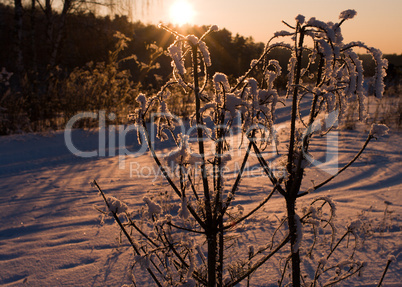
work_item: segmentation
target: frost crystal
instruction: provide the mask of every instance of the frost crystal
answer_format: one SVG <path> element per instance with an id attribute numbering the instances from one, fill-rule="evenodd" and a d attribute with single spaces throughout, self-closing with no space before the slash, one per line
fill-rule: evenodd
<path id="1" fill-rule="evenodd" d="M 207 66 L 211 66 L 212 62 L 211 64 L 210 54 L 207 46 L 204 41 L 200 41 L 199 44 L 199 48 L 203 56 L 205 63 Z"/>
<path id="2" fill-rule="evenodd" d="M 362 225 L 363 224 L 360 219 L 356 219 L 358 220 L 353 221 L 349 224 L 348 229 L 352 230 L 353 231 L 357 231 Z"/>
<path id="3" fill-rule="evenodd" d="M 214 32 L 219 30 L 219 27 L 216 25 L 212 25 L 210 29 L 211 31 L 215 31 Z"/>
<path id="4" fill-rule="evenodd" d="M 252 60 L 251 60 L 250 64 L 250 68 L 254 68 L 254 65 L 255 67 L 258 63 L 258 59 L 254 59 Z"/>
<path id="5" fill-rule="evenodd" d="M 396 257 L 394 255 L 390 254 L 388 257 L 388 261 L 396 262 Z"/>
<path id="6" fill-rule="evenodd" d="M 185 71 L 184 64 L 182 58 L 182 51 L 180 47 L 176 45 L 178 43 L 173 43 L 168 49 L 170 56 L 173 60 L 172 65 L 176 68 L 179 73 L 179 74 L 183 75 Z"/>
<path id="7" fill-rule="evenodd" d="M 254 78 L 250 78 L 246 80 L 248 81 L 247 82 L 251 89 L 251 93 L 252 95 L 256 95 L 257 93 L 258 87 L 258 83 Z"/>
<path id="8" fill-rule="evenodd" d="M 136 101 L 141 104 L 141 107 L 142 111 L 145 111 L 146 107 L 146 98 L 144 94 L 142 93 L 141 93 L 137 96 Z"/>
<path id="9" fill-rule="evenodd" d="M 127 205 L 121 201 L 114 197 L 111 196 L 107 198 L 108 205 L 111 213 L 118 214 L 126 212 L 128 209 Z"/>
<path id="10" fill-rule="evenodd" d="M 199 162 L 201 162 L 201 158 L 198 154 L 192 153 L 188 144 L 189 136 L 187 135 L 183 135 L 179 135 L 180 144 L 179 148 L 169 153 L 165 158 L 168 163 L 170 167 L 176 167 L 177 165 L 190 164 L 194 165 L 195 164 Z"/>
<path id="11" fill-rule="evenodd" d="M 290 93 L 293 87 L 292 86 L 294 82 L 294 75 L 295 67 L 297 60 L 296 55 L 297 54 L 293 53 L 291 58 L 289 60 L 287 67 L 289 73 L 288 74 L 288 84 L 287 82 L 288 93 Z"/>
<path id="12" fill-rule="evenodd" d="M 191 44 L 196 45 L 197 45 L 199 40 L 196 36 L 192 35 L 188 35 L 186 38 Z"/>
<path id="13" fill-rule="evenodd" d="M 222 87 L 223 85 L 224 89 L 226 92 L 230 90 L 230 88 L 228 80 L 226 75 L 218 72 L 219 73 L 215 73 L 213 77 L 214 86 L 217 92 L 222 91 Z"/>
<path id="14" fill-rule="evenodd" d="M 154 202 L 150 199 L 144 195 L 143 200 L 147 205 L 148 207 L 148 212 L 151 217 L 154 214 L 160 214 L 162 210 L 161 206 L 158 204 Z"/>
<path id="15" fill-rule="evenodd" d="M 386 125 L 382 124 L 372 124 L 371 129 L 369 134 L 373 137 L 381 137 L 388 134 L 389 129 Z"/>
<path id="16" fill-rule="evenodd" d="M 162 218 L 158 218 L 160 219 L 155 222 L 155 226 L 162 226 L 166 224 L 166 223 L 170 223 L 172 220 L 172 215 L 168 214 L 167 214 Z"/>
<path id="17" fill-rule="evenodd" d="M 331 214 L 334 218 L 336 215 L 336 206 L 332 199 L 330 197 L 326 196 L 322 196 L 320 197 L 319 197 L 315 200 L 322 200 L 329 204 L 331 208 Z"/>
<path id="18" fill-rule="evenodd" d="M 188 201 L 187 197 L 183 197 L 181 203 L 180 209 L 179 209 L 178 213 L 181 218 L 186 219 L 190 216 L 190 214 L 187 208 Z"/>
<path id="19" fill-rule="evenodd" d="M 294 33 L 284 30 L 280 31 L 278 31 L 274 33 L 275 38 L 276 37 L 285 36 L 293 35 Z"/>
<path id="20" fill-rule="evenodd" d="M 386 70 L 388 66 L 388 60 L 383 58 L 382 52 L 379 50 L 375 48 L 370 48 L 369 50 L 372 54 L 377 64 L 376 67 L 375 80 L 376 78 L 375 86 L 376 98 L 381 98 L 383 94 L 385 87 L 383 80 L 385 78 L 386 74 Z"/>
<path id="21" fill-rule="evenodd" d="M 345 20 L 354 18 L 355 15 L 356 17 L 357 12 L 355 10 L 351 9 L 343 11 L 342 11 L 339 16 L 339 18 Z"/>
<path id="22" fill-rule="evenodd" d="M 239 98 L 237 97 L 233 94 L 227 94 L 226 99 L 226 109 L 229 111 L 232 118 L 235 118 L 236 114 L 236 107 L 243 104 L 243 101 Z"/>
<path id="23" fill-rule="evenodd" d="M 303 24 L 305 20 L 305 16 L 304 16 L 300 14 L 295 18 L 296 20 L 299 24 Z"/>

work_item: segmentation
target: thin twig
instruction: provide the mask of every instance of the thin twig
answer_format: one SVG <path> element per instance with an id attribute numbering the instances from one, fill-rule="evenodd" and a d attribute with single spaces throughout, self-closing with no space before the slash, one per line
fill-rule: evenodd
<path id="1" fill-rule="evenodd" d="M 142 118 L 142 126 L 143 126 L 146 139 L 148 147 L 151 152 L 152 156 L 165 178 L 168 182 L 177 195 L 181 198 L 182 194 L 170 177 L 168 173 L 162 165 L 158 158 L 154 149 L 152 145 L 147 127 L 145 122 Z M 188 209 L 195 219 L 201 226 L 201 227 L 205 229 L 205 224 L 195 211 L 190 205 L 186 205 Z"/>
<path id="2" fill-rule="evenodd" d="M 134 243 L 121 222 L 116 213 L 117 212 L 112 211 L 104 193 L 96 181 L 97 180 L 93 180 L 93 183 L 97 188 L 101 194 L 107 206 L 113 217 L 118 224 L 121 230 L 124 234 L 130 243 L 134 250 L 138 255 L 141 255 L 140 252 L 137 247 Z M 159 281 L 153 272 L 150 268 L 147 268 L 148 273 L 149 273 L 155 282 L 159 287 L 163 287 Z"/>
<path id="3" fill-rule="evenodd" d="M 225 230 L 229 229 L 235 226 L 249 217 L 257 211 L 267 203 L 277 189 L 277 186 L 274 186 L 274 187 L 267 197 L 256 207 L 247 214 L 234 222 L 230 222 L 232 223 L 228 225 L 223 227 L 224 231 Z"/>
<path id="4" fill-rule="evenodd" d="M 304 196 L 310 192 L 314 191 L 323 186 L 329 182 L 345 170 L 352 164 L 356 161 L 363 152 L 367 146 L 369 142 L 373 137 L 372 135 L 369 135 L 359 152 L 357 153 L 351 161 L 342 168 L 335 174 L 327 179 L 321 183 L 309 189 L 309 190 L 310 191 L 299 194 L 298 197 Z"/>
<path id="5" fill-rule="evenodd" d="M 384 279 L 390 265 L 392 261 L 392 260 L 389 259 L 387 262 L 386 266 L 384 270 L 381 278 L 377 286 L 378 287 L 380 287 Z"/>
<path id="6" fill-rule="evenodd" d="M 170 222 L 166 223 L 170 226 L 175 227 L 175 228 L 189 232 L 201 234 L 205 234 L 205 232 L 201 231 L 199 231 L 183 227 L 176 225 Z"/>
<path id="7" fill-rule="evenodd" d="M 287 235 L 281 243 L 271 252 L 252 266 L 249 270 L 233 281 L 228 283 L 229 284 L 223 285 L 226 287 L 232 287 L 239 283 L 256 270 L 268 260 L 275 254 L 284 246 L 288 243 L 290 239 L 290 235 Z"/>

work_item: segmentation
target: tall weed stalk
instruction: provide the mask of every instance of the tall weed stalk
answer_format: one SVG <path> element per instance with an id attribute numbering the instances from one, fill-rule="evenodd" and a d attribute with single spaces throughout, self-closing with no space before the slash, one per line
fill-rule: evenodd
<path id="1" fill-rule="evenodd" d="M 362 63 L 352 48 L 357 47 L 367 49 L 377 63 L 375 88 L 376 96 L 381 97 L 384 89 L 383 80 L 387 63 L 379 50 L 371 48 L 360 42 L 343 43 L 340 26 L 357 13 L 353 9 L 340 13 L 340 23 L 325 23 L 314 18 L 307 21 L 299 14 L 294 25 L 284 23 L 290 30 L 277 32 L 268 42 L 260 58 L 252 61 L 249 70 L 234 82 L 230 82 L 225 74 L 217 73 L 209 79 L 208 68 L 212 63 L 204 38 L 218 29 L 213 25 L 203 36 L 182 35 L 164 26 L 160 26 L 177 38 L 167 51 L 172 59 L 173 76 L 156 95 L 148 97 L 141 93 L 136 99 L 139 105 L 132 117 L 141 137 L 146 141 L 151 155 L 171 189 L 171 198 L 166 201 L 166 194 L 155 197 L 144 196 L 145 208 L 141 215 L 131 216 L 126 205 L 112 197 L 107 197 L 96 182 L 110 213 L 114 217 L 133 248 L 135 262 L 147 270 L 157 286 L 234 286 L 243 281 L 250 285 L 254 273 L 275 256 L 285 256 L 285 265 L 277 282 L 281 285 L 290 283 L 294 286 L 328 286 L 339 282 L 359 272 L 365 264 L 351 257 L 344 261 L 331 260 L 335 254 L 349 248 L 354 255 L 356 247 L 351 243 L 356 236 L 357 223 L 352 223 L 340 238 L 335 235 L 335 204 L 327 197 L 317 197 L 304 209 L 296 208 L 300 198 L 326 185 L 356 161 L 371 141 L 386 133 L 388 129 L 383 125 L 373 125 L 360 151 L 344 166 L 338 169 L 327 178 L 306 188 L 302 187 L 303 176 L 311 170 L 311 142 L 327 135 L 341 122 L 348 106 L 356 103 L 361 120 L 365 117 Z M 236 229 L 265 207 L 275 194 L 284 198 L 286 214 L 267 241 L 242 253 L 245 257 L 231 258 L 236 246 L 231 238 Z M 252 209 L 245 211 L 240 207 L 234 208 L 235 198 L 241 188 L 240 184 L 251 154 L 255 155 L 267 179 L 261 186 L 266 197 L 254 203 Z M 172 86 L 177 86 L 193 96 L 194 103 L 191 107 L 193 114 L 190 118 L 190 133 L 177 132 L 182 121 L 170 112 L 169 100 Z M 269 146 L 278 144 L 275 122 L 277 104 L 290 106 L 286 149 L 280 151 L 282 160 L 276 166 L 266 158 L 263 152 Z M 245 152 L 240 159 L 241 164 L 233 181 L 226 181 L 225 166 L 232 160 L 228 138 L 236 127 L 243 135 Z M 280 97 L 273 82 L 283 73 L 278 61 L 269 57 L 270 51 L 279 47 L 292 51 L 287 73 L 287 95 Z M 156 118 L 158 140 L 173 140 L 178 147 L 163 158 L 156 153 L 146 119 L 151 111 L 158 111 L 151 117 Z M 321 235 L 328 238 L 327 254 L 318 261 L 314 274 L 304 274 L 301 265 L 301 254 L 313 255 Z M 299 246 L 303 245 L 303 229 L 311 228 L 314 240 L 306 253 L 301 253 Z M 301 104 L 310 105 L 309 114 L 302 116 Z M 282 43 L 281 38 L 290 38 L 293 44 Z M 208 153 L 206 147 L 212 143 L 213 151 Z M 289 281 L 285 275 L 289 270 L 291 275 Z M 305 43 L 313 43 L 310 48 Z M 210 84 L 214 89 L 207 89 Z"/>

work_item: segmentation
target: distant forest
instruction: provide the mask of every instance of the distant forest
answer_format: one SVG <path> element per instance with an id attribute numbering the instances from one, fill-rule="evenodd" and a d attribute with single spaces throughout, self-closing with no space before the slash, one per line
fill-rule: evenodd
<path id="1" fill-rule="evenodd" d="M 17 7 L 0 4 L 0 71 L 0 135 L 15 132 L 40 130 L 48 128 L 61 128 L 67 119 L 77 111 L 106 109 L 115 112 L 127 109 L 126 105 L 134 104 L 135 95 L 140 91 L 149 94 L 157 90 L 160 85 L 170 77 L 171 68 L 170 59 L 159 47 L 165 50 L 174 40 L 173 36 L 154 25 L 146 25 L 140 22 L 130 22 L 127 17 L 116 15 L 112 18 L 108 16 L 98 17 L 88 11 L 69 13 L 63 11 L 56 13 L 50 6 L 49 10 L 29 7 Z M 213 64 L 208 72 L 212 75 L 217 71 L 225 73 L 234 79 L 248 70 L 251 60 L 259 57 L 264 50 L 264 43 L 255 43 L 252 38 L 235 35 L 224 28 L 205 39 L 210 51 Z M 385 55 L 390 63 L 386 82 L 390 85 L 401 82 L 402 53 L 401 55 Z M 284 73 L 291 52 L 284 50 L 273 50 L 269 56 L 280 61 Z M 179 32 L 201 36 L 209 28 L 205 26 L 185 26 Z M 374 63 L 369 55 L 362 55 L 366 76 L 374 75 Z M 285 74 L 283 80 L 277 80 L 276 85 L 284 87 L 286 83 Z"/>
<path id="2" fill-rule="evenodd" d="M 22 38 L 23 48 L 22 53 L 24 70 L 28 73 L 37 72 L 41 75 L 46 73 L 50 65 L 56 65 L 67 73 L 71 72 L 74 68 L 83 66 L 90 62 L 103 62 L 108 60 L 109 51 L 113 51 L 116 43 L 114 36 L 116 30 L 131 39 L 127 44 L 127 48 L 119 55 L 123 58 L 135 54 L 139 61 L 148 61 L 150 51 L 146 48 L 152 43 L 165 49 L 173 42 L 174 38 L 170 34 L 154 25 L 146 25 L 140 22 L 129 22 L 127 17 L 116 15 L 112 20 L 109 16 L 103 17 L 96 17 L 91 13 L 69 14 L 63 31 L 49 31 L 47 16 L 38 9 L 32 21 L 30 11 L 24 11 Z M 258 57 L 263 50 L 264 43 L 254 43 L 252 39 L 237 35 L 233 36 L 230 31 L 223 29 L 208 37 L 207 42 L 214 62 L 210 72 L 220 71 L 237 77 L 248 67 L 251 60 Z M 12 71 L 17 71 L 16 62 L 17 55 L 15 47 L 16 39 L 14 7 L 5 6 L 0 4 L 0 39 L 3 44 L 0 53 L 1 65 Z M 59 52 L 54 63 L 50 63 L 50 56 L 54 47 L 54 42 L 58 35 L 54 33 L 63 33 Z M 209 27 L 186 26 L 181 32 L 188 34 L 202 35 Z M 133 80 L 137 79 L 140 71 L 140 65 L 131 62 L 123 67 L 129 69 Z M 162 56 L 159 60 L 162 68 L 158 71 L 164 76 L 170 69 L 170 59 Z"/>

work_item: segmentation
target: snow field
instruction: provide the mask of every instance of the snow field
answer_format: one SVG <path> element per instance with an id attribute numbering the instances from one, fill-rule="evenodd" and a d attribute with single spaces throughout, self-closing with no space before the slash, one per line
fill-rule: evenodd
<path id="1" fill-rule="evenodd" d="M 89 182 L 95 178 L 106 194 L 123 200 L 131 210 L 140 209 L 144 204 L 142 198 L 169 189 L 164 180 L 152 173 L 156 168 L 148 153 L 135 158 L 126 157 L 126 169 L 119 169 L 119 157 L 78 158 L 66 150 L 62 131 L 46 135 L 32 134 L 0 137 L 0 270 L 0 286 L 119 286 L 130 283 L 130 270 L 133 257 L 131 249 L 124 237 L 119 244 L 119 228 L 109 218 L 101 225 L 102 215 L 92 207 L 104 208 L 101 198 Z M 389 256 L 393 255 L 397 259 L 391 265 L 384 282 L 384 286 L 399 286 L 401 271 L 400 264 L 402 247 L 401 216 L 402 212 L 401 183 L 401 163 L 402 157 L 400 148 L 401 134 L 394 132 L 385 138 L 371 142 L 362 157 L 341 175 L 325 187 L 303 197 L 299 202 L 298 213 L 317 196 L 329 196 L 336 204 L 338 225 L 343 226 L 359 218 L 366 222 L 367 235 L 357 257 L 368 264 L 361 277 L 353 277 L 340 286 L 376 286 Z M 245 254 L 250 246 L 264 245 L 273 233 L 284 215 L 284 200 L 280 195 L 274 195 L 264 208 L 251 219 L 228 234 L 239 247 L 239 254 L 227 259 L 235 260 Z M 257 164 L 256 156 L 251 156 L 248 169 L 233 203 L 234 208 L 240 206 L 247 212 L 270 191 L 269 180 L 257 169 L 253 169 Z M 368 131 L 361 128 L 356 131 L 339 131 L 339 166 L 345 165 L 360 148 Z M 285 262 L 276 255 L 251 277 L 250 286 L 276 286 L 280 273 L 277 267 Z M 83 149 L 91 150 L 95 148 L 99 134 L 95 131 L 76 131 L 74 142 Z M 317 183 L 329 176 L 319 168 L 314 167 L 307 175 L 302 188 L 308 189 L 313 181 Z M 228 164 L 227 187 L 234 179 L 234 171 L 241 155 L 237 148 Z M 325 142 L 312 141 L 312 150 L 319 150 L 314 156 L 318 160 L 325 158 Z M 146 274 L 136 266 L 134 270 L 137 284 L 144 286 L 151 284 Z M 302 267 L 309 274 L 315 270 L 315 263 L 319 258 L 303 261 Z M 311 231 L 305 230 L 301 248 L 307 248 L 306 243 L 311 243 Z M 158 148 L 161 153 L 169 154 L 170 149 L 165 145 Z M 276 156 L 271 150 L 263 154 L 267 160 Z M 280 139 L 285 140 L 287 131 L 281 131 Z M 147 174 L 138 172 L 140 167 L 146 167 Z M 343 253 L 335 258 L 346 258 Z"/>

